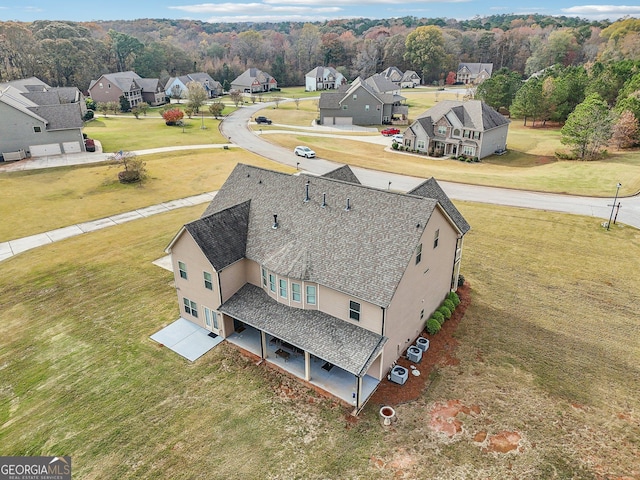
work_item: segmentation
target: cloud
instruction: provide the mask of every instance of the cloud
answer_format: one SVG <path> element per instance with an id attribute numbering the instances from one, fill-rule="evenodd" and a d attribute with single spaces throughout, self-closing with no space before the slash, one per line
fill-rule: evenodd
<path id="1" fill-rule="evenodd" d="M 640 6 L 612 5 L 583 5 L 581 6 L 575 6 L 567 8 L 563 8 L 562 11 L 566 13 L 578 15 L 615 15 L 619 16 L 630 15 L 640 15 Z"/>
<path id="2" fill-rule="evenodd" d="M 223 3 L 217 4 L 207 3 L 202 4 L 179 6 L 171 6 L 167 8 L 188 12 L 191 14 L 218 14 L 225 15 L 225 20 L 231 21 L 226 18 L 227 15 L 237 19 L 246 14 L 255 14 L 259 12 L 258 17 L 280 16 L 278 18 L 282 19 L 282 14 L 285 13 L 289 16 L 297 16 L 307 14 L 311 19 L 317 15 L 337 13 L 343 10 L 337 6 L 322 7 L 290 6 L 286 5 L 282 6 L 269 5 L 264 3 Z M 248 15 L 254 18 L 255 15 Z"/>
<path id="3" fill-rule="evenodd" d="M 353 7 L 361 7 L 373 5 L 402 5 L 408 7 L 415 5 L 419 5 L 420 6 L 426 3 L 443 3 L 443 0 L 323 0 L 322 4 L 329 5 L 338 5 L 346 8 Z M 302 5 L 317 5 L 319 0 L 264 0 L 264 3 L 269 4 Z M 473 0 L 447 0 L 446 3 L 465 3 Z"/>

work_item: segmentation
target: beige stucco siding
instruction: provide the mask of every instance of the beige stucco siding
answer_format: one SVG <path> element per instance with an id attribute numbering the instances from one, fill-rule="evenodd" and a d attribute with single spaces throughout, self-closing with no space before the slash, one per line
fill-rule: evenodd
<path id="1" fill-rule="evenodd" d="M 330 315 L 379 334 L 382 334 L 382 311 L 381 307 L 375 305 L 364 301 L 356 297 L 348 295 L 320 285 L 319 303 L 318 307 L 322 311 Z M 356 321 L 350 318 L 350 300 L 360 304 L 360 320 Z"/>
<path id="2" fill-rule="evenodd" d="M 438 308 L 450 290 L 450 285 L 455 255 L 457 232 L 443 213 L 437 208 L 426 226 L 421 239 L 423 247 L 421 261 L 416 265 L 415 255 L 411 258 L 404 275 L 387 310 L 384 335 L 389 338 L 383 352 L 382 367 L 384 372 L 390 369 L 392 364 L 415 340 L 424 327 L 426 321 L 434 310 Z M 439 229 L 438 246 L 434 248 L 434 235 Z M 420 319 L 422 310 L 425 314 Z"/>
<path id="3" fill-rule="evenodd" d="M 205 322 L 204 307 L 215 310 L 221 305 L 219 284 L 217 278 L 217 274 L 189 233 L 185 230 L 173 245 L 171 249 L 171 257 L 175 284 L 181 316 L 189 321 L 206 328 Z M 198 316 L 194 316 L 185 311 L 183 298 L 186 298 L 197 304 Z M 205 287 L 204 272 L 212 273 L 212 291 Z M 179 261 L 186 265 L 187 279 L 180 277 Z"/>
<path id="4" fill-rule="evenodd" d="M 233 296 L 242 286 L 248 282 L 247 277 L 247 271 L 249 266 L 252 262 L 242 259 L 226 267 L 219 272 L 221 295 L 222 303 L 223 303 Z M 258 283 L 250 282 L 255 284 L 258 285 Z"/>

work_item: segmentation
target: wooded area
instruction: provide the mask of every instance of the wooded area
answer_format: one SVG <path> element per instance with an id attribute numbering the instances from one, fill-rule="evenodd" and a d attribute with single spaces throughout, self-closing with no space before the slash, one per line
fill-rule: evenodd
<path id="1" fill-rule="evenodd" d="M 303 85 L 305 73 L 318 65 L 335 66 L 349 81 L 358 76 L 365 77 L 391 66 L 418 71 L 428 83 L 445 79 L 449 71 L 455 71 L 459 62 L 492 62 L 495 70 L 506 68 L 525 76 L 554 64 L 579 65 L 599 60 L 640 59 L 639 20 L 629 19 L 613 23 L 581 20 L 577 18 L 534 15 L 498 15 L 465 21 L 408 17 L 384 20 L 355 19 L 312 23 L 242 24 L 216 24 L 184 20 L 150 20 L 92 22 L 88 23 L 50 21 L 0 22 L 0 50 L 4 53 L 0 67 L 0 81 L 36 76 L 53 86 L 75 86 L 86 91 L 90 81 L 107 72 L 134 70 L 143 77 L 162 79 L 195 71 L 205 71 L 218 81 L 232 80 L 249 66 L 269 72 L 281 86 Z M 440 32 L 439 57 L 428 64 L 426 72 L 408 49 L 407 37 L 418 28 L 431 25 Z"/>

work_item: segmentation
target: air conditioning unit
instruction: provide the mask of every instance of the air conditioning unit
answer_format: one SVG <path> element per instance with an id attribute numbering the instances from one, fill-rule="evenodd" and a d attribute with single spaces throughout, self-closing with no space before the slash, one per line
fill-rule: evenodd
<path id="1" fill-rule="evenodd" d="M 417 363 L 421 362 L 422 356 L 422 352 L 423 352 L 419 347 L 415 346 L 412 346 L 407 349 L 407 359 L 412 362 Z"/>
<path id="2" fill-rule="evenodd" d="M 416 346 L 422 350 L 424 352 L 428 351 L 429 345 L 429 339 L 422 337 L 418 337 L 416 340 Z"/>
<path id="3" fill-rule="evenodd" d="M 408 370 L 404 367 L 400 366 L 396 366 L 391 370 L 390 377 L 390 381 L 402 385 L 407 381 L 408 377 Z"/>

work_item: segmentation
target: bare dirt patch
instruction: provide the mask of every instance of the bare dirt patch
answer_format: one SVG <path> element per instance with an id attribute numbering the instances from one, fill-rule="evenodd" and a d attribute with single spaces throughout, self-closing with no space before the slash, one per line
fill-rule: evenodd
<path id="1" fill-rule="evenodd" d="M 521 436 L 518 432 L 503 431 L 489 437 L 489 441 L 487 451 L 501 453 L 506 453 L 518 449 Z"/>

